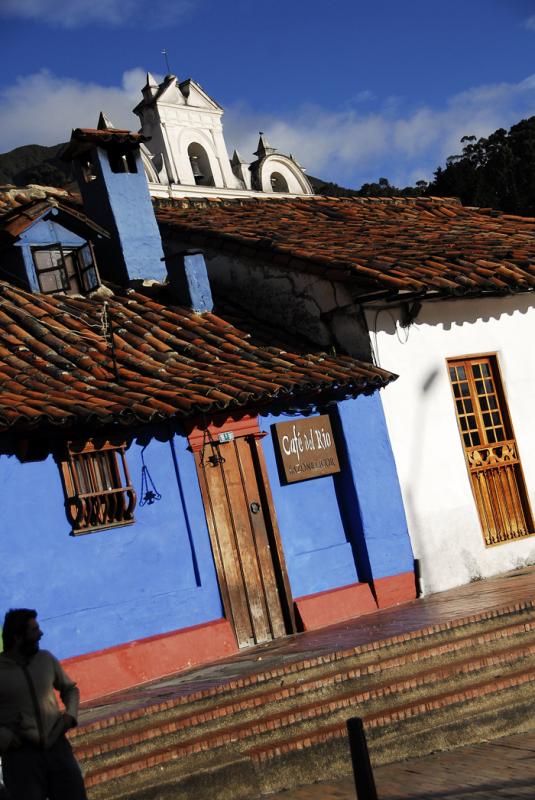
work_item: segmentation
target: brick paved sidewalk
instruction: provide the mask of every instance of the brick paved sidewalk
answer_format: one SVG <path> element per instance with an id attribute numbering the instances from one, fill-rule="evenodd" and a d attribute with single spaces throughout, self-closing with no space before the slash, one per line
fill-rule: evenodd
<path id="1" fill-rule="evenodd" d="M 374 771 L 379 800 L 490 800 L 535 798 L 535 730 L 529 733 L 517 735 L 403 762 L 379 767 Z M 324 782 L 271 795 L 265 800 L 357 800 L 353 780 L 346 778 L 336 782 Z"/>

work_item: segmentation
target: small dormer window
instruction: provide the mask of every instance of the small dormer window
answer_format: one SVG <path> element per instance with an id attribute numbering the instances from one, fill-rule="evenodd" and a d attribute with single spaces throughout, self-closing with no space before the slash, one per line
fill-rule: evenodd
<path id="1" fill-rule="evenodd" d="M 85 294 L 97 288 L 99 284 L 99 279 L 92 248 L 89 243 L 79 248 L 69 248 L 58 244 L 48 247 L 38 247 L 32 248 L 33 259 L 41 292 L 48 294 L 63 292 L 70 294 Z"/>

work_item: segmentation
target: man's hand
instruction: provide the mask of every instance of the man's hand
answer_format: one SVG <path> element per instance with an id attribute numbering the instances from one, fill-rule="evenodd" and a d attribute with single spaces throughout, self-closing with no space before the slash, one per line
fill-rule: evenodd
<path id="1" fill-rule="evenodd" d="M 77 727 L 77 722 L 75 718 L 71 715 L 67 713 L 63 713 L 63 717 L 64 733 L 71 729 Z"/>

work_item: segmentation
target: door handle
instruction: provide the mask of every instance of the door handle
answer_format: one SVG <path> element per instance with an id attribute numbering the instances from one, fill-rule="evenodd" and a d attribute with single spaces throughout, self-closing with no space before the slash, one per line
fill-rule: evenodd
<path id="1" fill-rule="evenodd" d="M 261 507 L 259 503 L 255 501 L 254 501 L 250 503 L 250 509 L 253 514 L 255 514 L 259 513 Z"/>

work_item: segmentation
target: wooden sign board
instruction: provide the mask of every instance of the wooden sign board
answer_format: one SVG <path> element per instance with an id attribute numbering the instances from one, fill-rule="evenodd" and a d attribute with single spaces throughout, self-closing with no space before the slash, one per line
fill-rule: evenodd
<path id="1" fill-rule="evenodd" d="M 288 483 L 306 480 L 339 472 L 340 467 L 330 420 L 328 414 L 312 417 L 299 419 L 273 425 L 279 452 L 279 465 L 281 469 L 283 479 Z"/>

